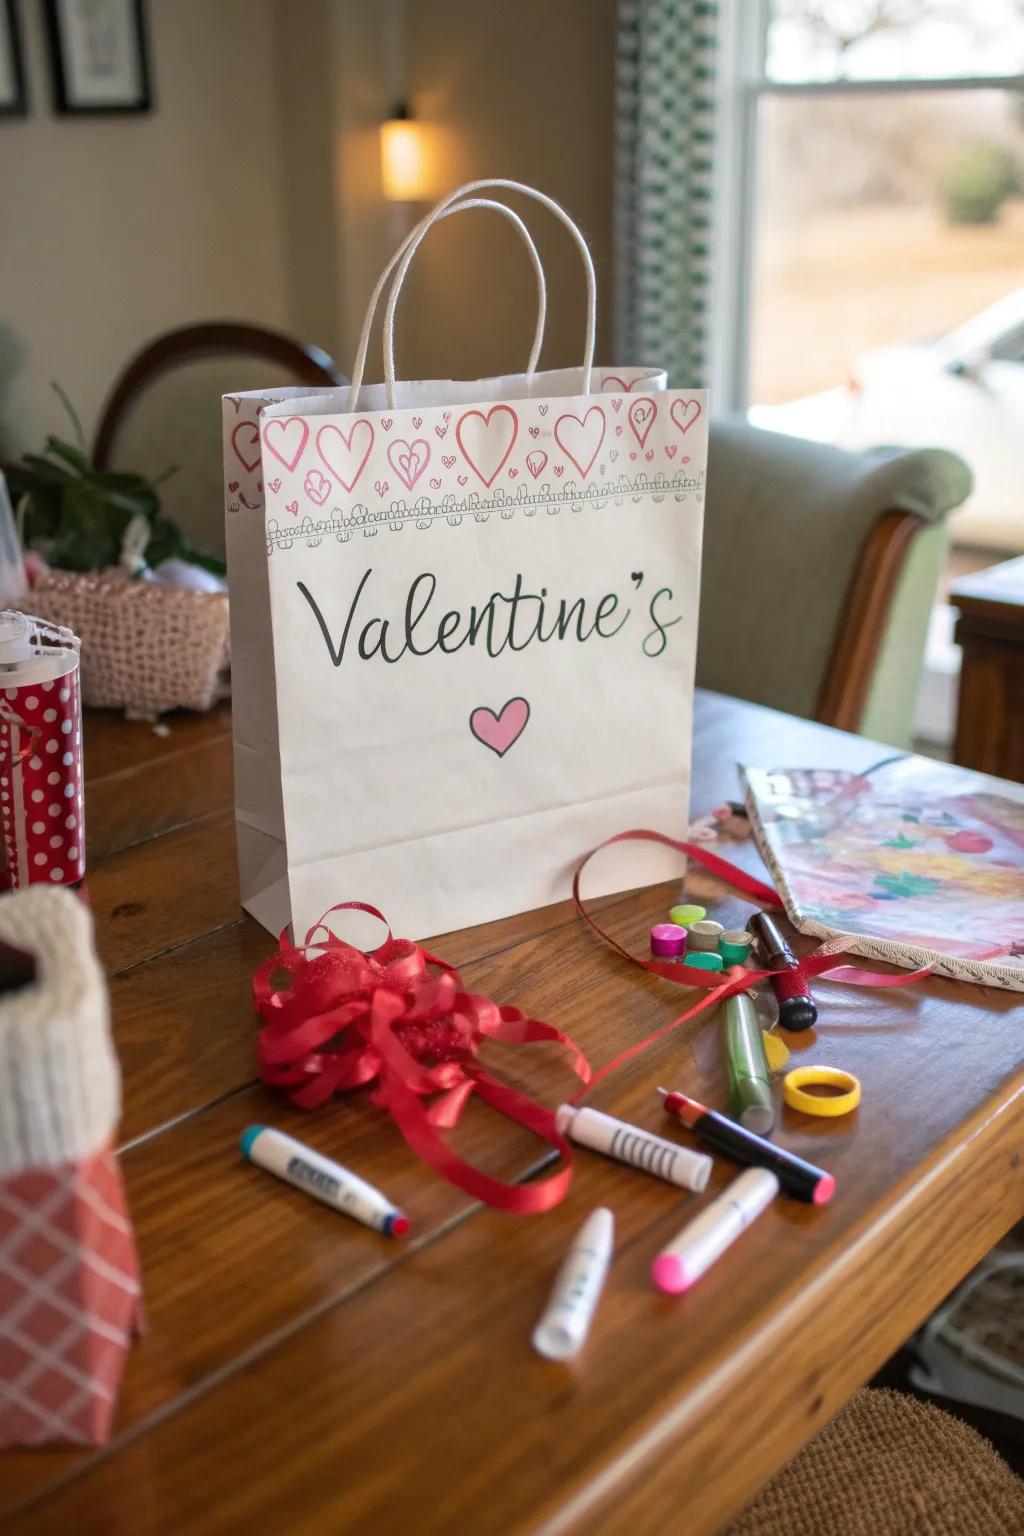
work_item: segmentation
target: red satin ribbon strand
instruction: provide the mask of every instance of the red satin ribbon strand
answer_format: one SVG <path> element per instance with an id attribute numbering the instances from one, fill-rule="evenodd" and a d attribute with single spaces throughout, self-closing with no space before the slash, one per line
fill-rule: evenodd
<path id="1" fill-rule="evenodd" d="M 676 849 L 749 896 L 774 908 L 781 904 L 775 890 L 702 847 L 639 828 L 611 837 L 583 858 L 572 879 L 575 909 L 602 941 L 646 971 L 703 993 L 691 1007 L 643 1040 L 631 1045 L 593 1075 L 585 1056 L 563 1031 L 464 990 L 456 969 L 409 940 L 395 939 L 381 911 L 357 900 L 333 906 L 296 947 L 283 931 L 276 953 L 258 968 L 253 981 L 254 1004 L 263 1021 L 258 1050 L 262 1079 L 285 1090 L 299 1107 L 314 1108 L 342 1090 L 376 1082 L 375 1101 L 387 1108 L 416 1154 L 471 1196 L 500 1209 L 523 1212 L 547 1211 L 562 1199 L 571 1181 L 571 1148 L 556 1126 L 553 1113 L 486 1071 L 475 1058 L 485 1038 L 513 1044 L 556 1043 L 581 1083 L 575 1098 L 703 1010 L 777 973 L 733 967 L 725 977 L 634 955 L 602 930 L 584 907 L 580 893 L 581 872 L 600 849 L 627 840 L 653 841 Z M 473 1093 L 491 1107 L 532 1131 L 562 1156 L 563 1166 L 546 1178 L 527 1185 L 508 1184 L 472 1166 L 454 1152 L 439 1133 L 454 1127 Z M 799 961 L 798 974 L 878 987 L 905 985 L 931 973 L 927 970 L 893 976 L 863 970 L 819 952 Z M 388 935 L 376 949 L 365 953 L 338 938 L 328 926 L 332 914 L 350 909 L 380 919 Z M 287 985 L 272 984 L 283 973 Z"/>
<path id="2" fill-rule="evenodd" d="M 774 889 L 699 845 L 681 842 L 645 828 L 618 834 L 591 850 L 578 865 L 573 882 L 573 898 L 576 911 L 602 940 L 627 959 L 647 971 L 684 986 L 706 990 L 692 1006 L 653 1033 L 618 1054 L 594 1073 L 573 1097 L 577 1099 L 630 1060 L 698 1014 L 729 997 L 777 975 L 794 976 L 806 981 L 814 976 L 858 986 L 882 988 L 904 986 L 926 978 L 932 971 L 927 967 L 910 973 L 884 974 L 849 965 L 834 954 L 811 953 L 798 961 L 796 972 L 779 972 L 733 967 L 723 980 L 719 974 L 700 971 L 674 962 L 652 962 L 634 954 L 603 931 L 584 907 L 580 893 L 580 879 L 584 868 L 594 855 L 612 844 L 629 840 L 654 841 L 677 849 L 738 890 L 777 909 L 783 905 Z"/>
<path id="3" fill-rule="evenodd" d="M 511 1185 L 482 1172 L 456 1155 L 438 1133 L 417 1096 L 393 1077 L 382 1085 L 379 1097 L 389 1110 L 410 1147 L 447 1179 L 472 1197 L 498 1209 L 525 1214 L 538 1213 L 551 1209 L 563 1199 L 571 1182 L 571 1147 L 556 1129 L 553 1115 L 514 1090 L 480 1073 L 475 1085 L 481 1097 L 510 1118 L 526 1126 L 547 1141 L 562 1156 L 564 1166 L 544 1180 L 524 1185 Z"/>
<path id="4" fill-rule="evenodd" d="M 257 1046 L 263 1080 L 284 1089 L 299 1107 L 314 1108 L 338 1092 L 376 1081 L 375 1101 L 388 1109 L 411 1147 L 447 1178 L 472 1196 L 504 1210 L 529 1211 L 548 1210 L 563 1197 L 571 1177 L 569 1144 L 558 1132 L 551 1112 L 492 1076 L 474 1058 L 487 1037 L 513 1044 L 548 1042 L 558 1044 L 571 1070 L 585 1083 L 591 1072 L 585 1057 L 566 1034 L 511 1007 L 465 992 L 456 969 L 409 940 L 395 939 L 379 910 L 362 902 L 346 902 L 331 908 L 296 947 L 282 932 L 277 953 L 260 966 L 254 978 L 254 1003 L 264 1023 Z M 439 1132 L 453 1128 L 474 1092 L 495 1109 L 532 1130 L 564 1158 L 564 1166 L 544 1180 L 528 1185 L 508 1184 L 473 1167 L 448 1147 Z M 366 954 L 336 937 L 329 925 L 332 914 L 354 909 L 378 918 L 387 928 L 387 939 Z"/>
<path id="5" fill-rule="evenodd" d="M 602 940 L 624 957 L 648 972 L 679 985 L 703 989 L 714 989 L 720 985 L 719 977 L 714 973 L 701 971 L 695 967 L 682 967 L 675 961 L 645 959 L 632 953 L 603 930 L 585 908 L 580 892 L 581 879 L 584 869 L 597 854 L 615 844 L 627 841 L 649 841 L 673 848 L 699 863 L 728 884 L 772 908 L 781 907 L 779 895 L 772 887 L 698 845 L 674 839 L 650 829 L 633 829 L 616 834 L 589 851 L 577 866 L 573 876 L 572 895 L 576 912 Z"/>
<path id="6" fill-rule="evenodd" d="M 596 854 L 615 843 L 632 840 L 652 841 L 677 849 L 734 888 L 774 909 L 784 910 L 784 903 L 773 888 L 700 845 L 679 841 L 649 829 L 636 829 L 617 834 L 592 849 L 581 861 L 574 874 L 572 891 L 575 910 L 603 942 L 646 971 L 688 988 L 713 990 L 722 986 L 718 974 L 684 966 L 675 961 L 651 961 L 632 953 L 603 930 L 585 908 L 579 891 L 582 871 Z M 848 984 L 872 987 L 903 986 L 933 974 L 930 966 L 913 972 L 886 975 L 850 965 L 837 954 L 824 955 L 819 952 L 805 956 L 798 961 L 798 974 L 805 979 L 821 976 Z M 769 970 L 757 971 L 747 970 L 748 986 L 777 974 Z"/>

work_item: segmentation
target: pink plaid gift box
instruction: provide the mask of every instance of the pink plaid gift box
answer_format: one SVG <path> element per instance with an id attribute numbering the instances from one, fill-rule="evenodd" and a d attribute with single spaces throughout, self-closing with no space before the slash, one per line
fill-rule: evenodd
<path id="1" fill-rule="evenodd" d="M 112 1141 L 120 1106 L 120 1077 L 110 1035 L 106 987 L 93 948 L 90 914 L 74 895 L 61 887 L 30 886 L 0 902 L 0 1445 L 102 1443 L 109 1435 L 125 1355 L 139 1318 L 140 1292 L 133 1235 Z"/>

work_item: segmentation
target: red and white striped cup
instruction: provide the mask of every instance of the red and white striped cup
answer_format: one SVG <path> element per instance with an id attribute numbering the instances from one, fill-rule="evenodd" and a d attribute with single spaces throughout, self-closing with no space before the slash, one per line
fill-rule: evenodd
<path id="1" fill-rule="evenodd" d="M 0 613 L 0 819 L 4 867 L 0 877 L 0 889 L 21 889 L 32 883 L 77 884 L 85 874 L 83 790 L 78 640 L 71 632 L 18 613 Z"/>

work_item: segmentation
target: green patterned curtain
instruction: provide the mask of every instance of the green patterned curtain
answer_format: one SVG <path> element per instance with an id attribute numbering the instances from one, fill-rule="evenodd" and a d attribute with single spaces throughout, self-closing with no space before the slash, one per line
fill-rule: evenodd
<path id="1" fill-rule="evenodd" d="M 668 369 L 670 386 L 699 387 L 707 383 L 707 352 L 711 273 L 713 101 L 718 5 L 712 0 L 620 0 L 618 19 L 615 190 L 616 362 L 660 364 Z"/>

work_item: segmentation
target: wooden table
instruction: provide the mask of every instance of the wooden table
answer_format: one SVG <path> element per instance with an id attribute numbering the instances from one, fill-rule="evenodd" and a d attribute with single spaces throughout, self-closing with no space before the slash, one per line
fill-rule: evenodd
<path id="1" fill-rule="evenodd" d="M 954 634 L 963 651 L 954 752 L 954 760 L 961 765 L 1024 783 L 1024 556 L 962 578 L 951 588 L 950 601 L 960 614 Z"/>
<path id="2" fill-rule="evenodd" d="M 880 994 L 819 984 L 820 1027 L 801 1055 L 856 1071 L 865 1095 L 856 1117 L 812 1123 L 785 1111 L 779 1140 L 836 1171 L 838 1196 L 821 1211 L 780 1200 L 685 1299 L 664 1299 L 649 1287 L 650 1259 L 696 1206 L 696 1198 L 582 1151 L 569 1198 L 547 1217 L 518 1218 L 479 1208 L 413 1157 L 388 1119 L 359 1092 L 305 1117 L 254 1080 L 250 975 L 271 941 L 237 906 L 226 715 L 177 720 L 167 740 L 107 716 L 88 721 L 86 762 L 91 892 L 126 1086 L 121 1155 L 140 1248 L 149 1328 L 130 1357 L 112 1442 L 102 1450 L 7 1453 L 0 1462 L 0 1509 L 15 1536 L 201 1536 L 205 1533 L 386 1536 L 407 1531 L 483 1536 L 586 1531 L 598 1536 L 712 1533 L 821 1426 L 1023 1211 L 1024 1027 L 1020 997 L 938 982 Z M 597 1065 L 679 1012 L 680 993 L 602 948 L 563 905 L 439 938 L 432 947 L 462 968 L 467 984 L 567 1029 Z M 733 762 L 867 766 L 880 750 L 871 743 L 711 694 L 698 699 L 693 806 L 709 808 L 733 789 Z M 335 1215 L 241 1161 L 238 1134 L 252 1120 L 289 1128 L 382 1186 L 414 1219 L 408 1240 L 390 1241 Z M 544 1363 L 529 1350 L 529 1335 L 573 1230 L 599 1202 L 616 1211 L 617 1258 L 586 1353 L 568 1367 Z M 664 1081 L 725 1105 L 716 1022 L 705 1015 L 601 1084 L 595 1103 L 656 1129 L 666 1129 L 653 1088 Z M 543 1160 L 529 1135 L 472 1101 L 457 1134 L 463 1152 L 503 1176 L 528 1176 Z M 675 886 L 602 902 L 610 930 L 639 950 Z M 696 873 L 686 889 L 734 920 L 744 907 Z M 550 1101 L 568 1081 L 545 1056 L 538 1089 Z M 713 1190 L 736 1172 L 719 1159 Z"/>

